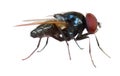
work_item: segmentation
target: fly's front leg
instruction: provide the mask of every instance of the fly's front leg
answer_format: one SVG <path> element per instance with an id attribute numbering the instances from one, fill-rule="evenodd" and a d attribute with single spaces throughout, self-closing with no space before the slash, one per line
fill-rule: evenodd
<path id="1" fill-rule="evenodd" d="M 92 57 L 91 50 L 90 38 L 88 37 L 89 33 L 86 33 L 82 35 L 80 33 L 76 38 L 76 40 L 80 40 L 84 39 L 89 38 L 89 53 L 91 60 L 92 63 L 95 68 L 96 66 L 94 62 Z"/>
<path id="2" fill-rule="evenodd" d="M 74 39 L 78 40 L 82 40 L 83 39 L 90 38 L 88 37 L 89 33 L 86 33 L 82 35 L 78 34 L 78 36 Z"/>

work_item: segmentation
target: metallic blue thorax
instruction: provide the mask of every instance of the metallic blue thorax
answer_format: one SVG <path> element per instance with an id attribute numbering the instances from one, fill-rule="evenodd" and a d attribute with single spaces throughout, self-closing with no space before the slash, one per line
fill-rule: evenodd
<path id="1" fill-rule="evenodd" d="M 70 38 L 66 40 L 68 40 L 74 38 L 77 34 L 79 32 L 83 31 L 85 23 L 83 22 L 85 22 L 85 18 L 84 17 L 81 13 L 73 12 L 66 12 L 68 13 L 60 14 L 61 15 L 57 14 L 57 16 L 55 16 L 57 19 L 62 20 L 68 23 L 69 27 L 65 28 L 67 29 L 62 30 L 64 33 L 66 38 Z"/>

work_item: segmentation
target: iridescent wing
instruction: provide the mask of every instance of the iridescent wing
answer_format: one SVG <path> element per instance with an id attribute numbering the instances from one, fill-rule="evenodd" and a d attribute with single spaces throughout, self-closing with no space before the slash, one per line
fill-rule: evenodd
<path id="1" fill-rule="evenodd" d="M 62 29 L 66 28 L 67 27 L 67 23 L 63 21 L 61 21 L 54 19 L 33 19 L 29 20 L 24 20 L 24 22 L 32 22 L 30 23 L 29 23 L 17 25 L 15 26 L 25 26 L 36 25 L 49 24 L 54 24 L 58 27 Z"/>

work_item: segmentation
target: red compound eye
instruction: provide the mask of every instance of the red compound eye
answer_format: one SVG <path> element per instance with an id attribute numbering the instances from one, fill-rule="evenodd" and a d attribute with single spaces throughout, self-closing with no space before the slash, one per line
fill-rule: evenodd
<path id="1" fill-rule="evenodd" d="M 93 14 L 89 13 L 87 13 L 86 16 L 87 29 L 88 33 L 93 34 L 96 32 L 97 27 L 98 23 L 96 18 Z"/>

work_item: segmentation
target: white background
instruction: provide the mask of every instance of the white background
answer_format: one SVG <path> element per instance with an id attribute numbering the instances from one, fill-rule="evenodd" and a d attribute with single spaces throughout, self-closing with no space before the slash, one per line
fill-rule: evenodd
<path id="1" fill-rule="evenodd" d="M 120 72 L 119 74 L 120 68 L 120 43 L 119 45 L 120 39 L 119 35 L 120 31 L 120 4 L 119 0 L 0 0 L 0 76 L 120 76 Z M 100 43 L 101 47 L 111 56 L 111 59 L 107 58 L 100 50 L 97 46 L 95 40 L 94 35 L 90 35 L 91 41 L 92 56 L 97 67 L 98 68 L 94 68 L 91 62 L 88 51 L 89 50 L 88 45 L 89 44 L 87 38 L 86 40 L 78 41 L 79 45 L 85 49 L 81 50 L 76 46 L 76 45 L 74 41 L 72 40 L 69 42 L 72 59 L 70 62 L 67 51 L 66 43 L 64 42 L 60 42 L 52 38 L 49 39 L 49 42 L 47 47 L 40 53 L 35 53 L 32 57 L 27 60 L 23 61 L 21 59 L 26 57 L 27 56 L 36 48 L 38 40 L 36 37 L 36 39 L 32 38 L 29 34 L 31 30 L 33 30 L 36 26 L 17 27 L 13 27 L 16 25 L 22 23 L 22 20 L 28 19 L 43 18 L 49 15 L 52 15 L 56 13 L 64 12 L 68 12 L 69 11 L 75 11 L 83 13 L 84 15 L 89 12 L 93 13 L 101 23 L 102 27 L 96 34 Z M 41 44 L 41 48 L 45 43 L 45 38 L 43 38 Z"/>

